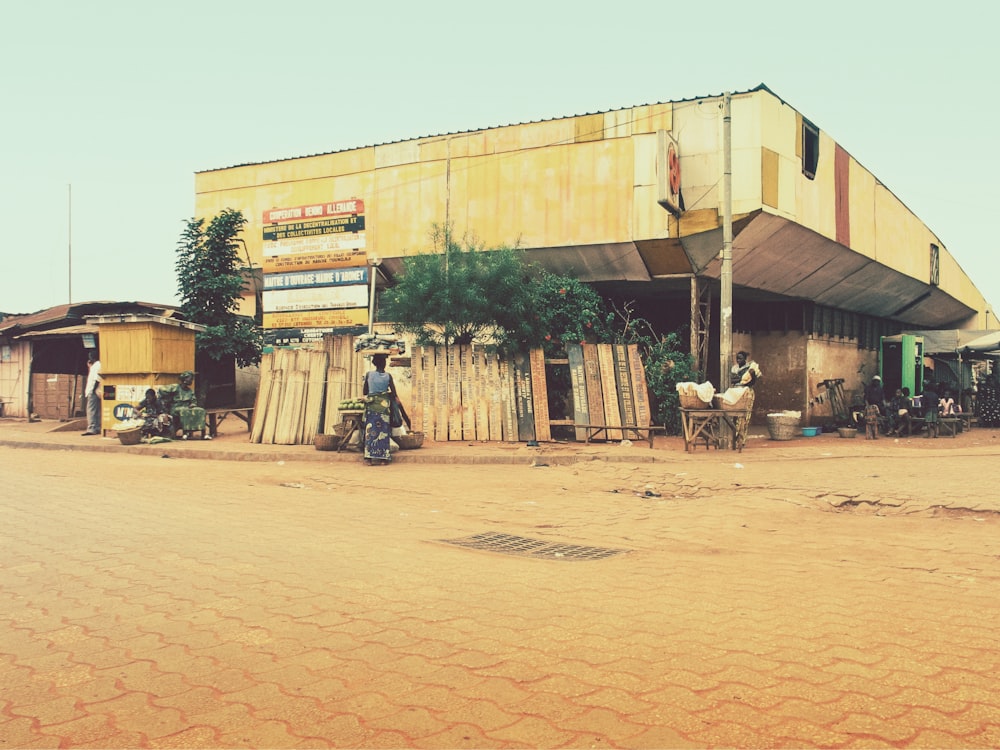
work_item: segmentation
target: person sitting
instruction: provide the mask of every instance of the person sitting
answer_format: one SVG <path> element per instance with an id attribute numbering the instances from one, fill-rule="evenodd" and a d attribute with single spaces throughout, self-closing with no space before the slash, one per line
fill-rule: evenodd
<path id="1" fill-rule="evenodd" d="M 169 435 L 172 422 L 170 415 L 166 414 L 153 388 L 147 388 L 143 401 L 134 407 L 137 416 L 143 420 L 143 424 L 140 429 L 142 436 L 147 438 L 156 437 L 165 437 Z"/>
<path id="2" fill-rule="evenodd" d="M 939 411 L 941 416 L 946 417 L 954 417 L 958 413 L 952 392 L 948 389 L 946 389 L 939 401 Z"/>
<path id="3" fill-rule="evenodd" d="M 905 434 L 909 436 L 912 431 L 912 418 L 911 414 L 912 406 L 909 387 L 897 388 L 894 396 L 890 401 L 889 408 L 890 430 L 888 434 L 892 436 L 902 436 L 905 427 Z"/>
<path id="4" fill-rule="evenodd" d="M 194 372 L 186 371 L 180 374 L 178 384 L 163 387 L 159 389 L 159 396 L 166 412 L 170 414 L 173 419 L 171 435 L 175 435 L 178 429 L 182 431 L 182 439 L 189 439 L 193 432 L 200 431 L 204 439 L 212 439 L 206 428 L 206 413 L 204 409 L 198 406 L 196 394 L 192 386 L 194 377 Z"/>

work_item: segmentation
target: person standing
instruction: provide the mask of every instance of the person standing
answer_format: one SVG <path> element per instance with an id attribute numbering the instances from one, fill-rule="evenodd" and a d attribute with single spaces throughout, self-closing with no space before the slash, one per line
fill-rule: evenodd
<path id="1" fill-rule="evenodd" d="M 926 429 L 924 437 L 928 438 L 932 437 L 937 438 L 939 435 L 939 422 L 940 398 L 936 384 L 930 381 L 925 387 L 922 396 L 922 403 L 924 411 L 924 421 Z"/>
<path id="2" fill-rule="evenodd" d="M 385 371 L 387 356 L 380 353 L 372 356 L 372 363 L 376 369 L 366 373 L 363 385 L 363 393 L 366 397 L 364 436 L 364 460 L 367 465 L 384 465 L 391 462 L 390 442 L 392 413 L 398 397 L 392 375 Z"/>
<path id="3" fill-rule="evenodd" d="M 85 391 L 87 422 L 87 430 L 81 434 L 84 436 L 99 435 L 101 431 L 101 399 L 100 395 L 101 373 L 101 365 L 97 350 L 92 348 L 88 355 L 88 374 L 85 386 Z"/>
<path id="4" fill-rule="evenodd" d="M 736 356 L 736 363 L 731 369 L 730 385 L 735 386 L 754 387 L 758 378 L 762 375 L 759 365 L 754 360 L 750 358 L 748 352 L 744 351 L 739 351 Z"/>

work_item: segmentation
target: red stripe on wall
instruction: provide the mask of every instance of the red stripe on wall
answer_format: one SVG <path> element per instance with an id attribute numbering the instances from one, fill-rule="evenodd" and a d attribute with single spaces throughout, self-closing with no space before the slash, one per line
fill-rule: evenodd
<path id="1" fill-rule="evenodd" d="M 836 236 L 837 242 L 850 248 L 850 189 L 849 185 L 850 171 L 850 155 L 838 144 L 835 150 L 835 214 Z"/>

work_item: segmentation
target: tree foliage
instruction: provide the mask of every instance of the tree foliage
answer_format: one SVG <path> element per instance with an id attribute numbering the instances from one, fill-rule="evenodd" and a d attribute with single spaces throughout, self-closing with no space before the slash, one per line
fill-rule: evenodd
<path id="1" fill-rule="evenodd" d="M 248 222 L 239 210 L 226 209 L 206 224 L 204 219 L 189 219 L 178 243 L 175 267 L 182 313 L 187 320 L 206 326 L 206 330 L 196 335 L 196 348 L 216 361 L 232 355 L 241 367 L 258 363 L 261 357 L 262 337 L 260 330 L 253 320 L 237 313 L 245 283 L 240 256 L 242 241 L 238 236 Z"/>
<path id="2" fill-rule="evenodd" d="M 694 366 L 694 360 L 690 353 L 683 351 L 683 343 L 679 334 L 673 331 L 650 343 L 645 349 L 643 358 L 648 388 L 654 399 L 654 422 L 664 425 L 669 434 L 680 434 L 682 429 L 679 397 L 675 385 L 680 382 L 700 382 L 701 376 Z"/>
<path id="3" fill-rule="evenodd" d="M 604 300 L 592 287 L 569 276 L 559 275 L 538 269 L 533 275 L 529 287 L 532 300 L 532 313 L 524 323 L 523 339 L 530 345 L 542 347 L 549 355 L 563 353 L 565 344 L 609 342 L 614 340 L 612 327 L 613 313 L 609 311 Z"/>
<path id="4" fill-rule="evenodd" d="M 553 274 L 527 262 L 523 250 L 509 246 L 489 249 L 467 238 L 458 243 L 436 226 L 432 234 L 440 253 L 407 257 L 404 261 L 404 270 L 396 286 L 382 294 L 379 318 L 394 322 L 401 331 L 413 334 L 420 344 L 460 344 L 477 343 L 501 349 L 541 346 L 549 353 L 561 351 L 565 343 L 610 340 L 612 315 L 601 298 L 593 288 L 571 277 Z"/>
<path id="5" fill-rule="evenodd" d="M 521 251 L 512 247 L 488 249 L 471 240 L 457 242 L 435 230 L 442 252 L 413 256 L 404 259 L 404 271 L 396 286 L 383 293 L 380 302 L 380 318 L 391 320 L 403 331 L 414 335 L 420 344 L 467 344 L 475 342 L 505 347 L 516 337 L 520 323 L 530 311 L 532 300 L 527 291 L 527 274 Z"/>

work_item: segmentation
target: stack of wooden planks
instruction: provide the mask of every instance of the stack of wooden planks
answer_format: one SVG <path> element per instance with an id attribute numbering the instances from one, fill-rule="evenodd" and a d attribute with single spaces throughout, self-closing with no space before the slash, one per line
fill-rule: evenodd
<path id="1" fill-rule="evenodd" d="M 410 377 L 396 372 L 397 388 L 403 384 L 401 397 L 411 420 L 411 429 L 436 442 L 457 441 L 551 441 L 545 358 L 540 348 L 504 359 L 481 346 L 453 346 L 449 347 L 415 347 L 409 359 Z M 365 373 L 371 366 L 365 355 L 355 352 L 353 336 L 325 336 L 321 349 L 277 349 L 263 356 L 250 442 L 282 444 L 309 444 L 318 432 L 330 434 L 342 419 L 336 407 L 341 400 L 360 397 Z M 606 425 L 608 440 L 641 437 L 630 425 L 648 427 L 650 416 L 643 365 L 636 345 L 586 344 L 568 346 L 568 363 L 572 382 L 573 420 L 577 425 Z M 587 440 L 587 431 L 579 426 L 576 436 L 580 440 Z"/>
<path id="2" fill-rule="evenodd" d="M 258 389 L 250 440 L 257 443 L 287 445 L 312 443 L 318 430 L 324 406 L 328 356 L 327 352 L 304 349 L 277 349 L 264 355 L 261 362 L 261 379 Z"/>

